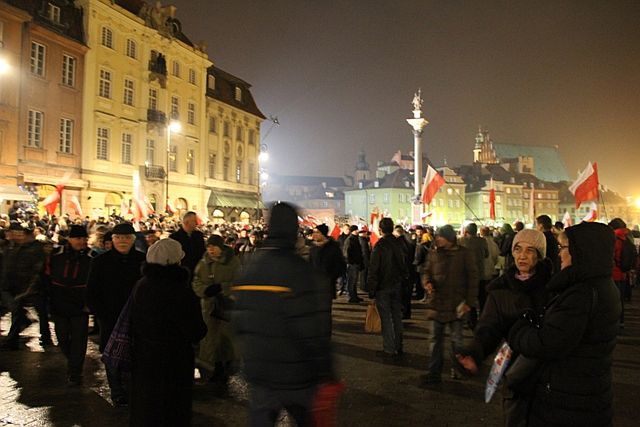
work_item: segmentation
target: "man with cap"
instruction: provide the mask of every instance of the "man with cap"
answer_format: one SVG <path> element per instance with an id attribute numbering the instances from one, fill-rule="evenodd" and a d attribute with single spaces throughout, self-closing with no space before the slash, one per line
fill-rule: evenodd
<path id="1" fill-rule="evenodd" d="M 330 344 L 330 312 L 331 300 L 326 284 L 328 279 L 297 255 L 295 249 L 298 231 L 298 214 L 294 207 L 286 203 L 277 203 L 270 209 L 268 236 L 234 286 L 235 308 L 232 319 L 244 358 L 245 375 L 249 384 L 249 424 L 253 426 L 274 425 L 282 408 L 286 409 L 300 426 L 309 425 L 309 418 L 315 394 L 319 384 L 333 377 Z"/>
<path id="2" fill-rule="evenodd" d="M 446 225 L 437 229 L 435 237 L 435 249 L 430 250 L 427 256 L 426 264 L 422 272 L 422 283 L 428 295 L 428 305 L 434 310 L 431 345 L 432 350 L 427 373 L 423 378 L 423 382 L 427 384 L 440 383 L 444 360 L 444 339 L 445 327 L 449 328 L 453 348 L 454 352 L 463 345 L 462 334 L 462 317 L 469 312 L 471 306 L 477 306 L 477 300 L 478 272 L 473 254 L 468 249 L 457 244 L 456 233 L 451 225 Z M 451 372 L 453 378 L 457 377 L 453 368 Z"/>
<path id="3" fill-rule="evenodd" d="M 192 276 L 197 265 L 205 252 L 205 241 L 204 234 L 197 229 L 197 213 L 190 211 L 183 216 L 180 229 L 168 236 L 180 243 L 185 254 L 181 264 L 189 270 Z"/>
<path id="4" fill-rule="evenodd" d="M 87 285 L 89 307 L 99 320 L 100 324 L 100 350 L 103 351 L 108 341 L 117 320 L 135 284 L 141 276 L 141 268 L 146 255 L 134 249 L 135 231 L 131 224 L 124 222 L 116 225 L 112 231 L 113 249 L 93 259 Z M 128 401 L 121 371 L 113 369 L 105 365 L 113 403 L 117 405 L 126 405 Z"/>
<path id="5" fill-rule="evenodd" d="M 357 225 L 351 225 L 349 229 L 349 235 L 344 243 L 343 252 L 347 265 L 347 289 L 349 296 L 349 303 L 358 303 L 364 301 L 357 294 L 357 285 L 360 272 L 364 267 L 362 250 L 359 239 Z"/>
<path id="6" fill-rule="evenodd" d="M 69 383 L 73 385 L 80 385 L 82 381 L 82 369 L 86 353 L 88 333 L 88 309 L 86 301 L 86 291 L 91 263 L 87 242 L 88 236 L 85 226 L 71 225 L 69 232 L 66 246 L 61 247 L 48 258 L 45 267 L 45 282 L 48 287 L 51 311 L 59 346 L 67 360 L 67 372 Z"/>
<path id="7" fill-rule="evenodd" d="M 38 307 L 40 306 L 35 299 L 41 291 L 41 279 L 45 258 L 44 244 L 35 240 L 32 229 L 23 227 L 20 223 L 12 220 L 9 230 L 11 242 L 4 254 L 0 285 L 2 293 L 2 299 L 5 305 L 12 313 L 10 330 L 2 348 L 13 350 L 18 349 L 19 343 L 19 334 L 32 323 L 27 316 L 25 306 L 35 302 Z M 42 345 L 51 344 L 51 339 L 49 329 L 47 313 L 42 313 L 39 309 L 41 341 Z"/>
<path id="8" fill-rule="evenodd" d="M 312 232 L 312 236 L 314 244 L 310 248 L 310 261 L 312 265 L 325 273 L 328 280 L 327 289 L 333 300 L 336 298 L 336 281 L 346 272 L 346 264 L 338 243 L 332 238 L 328 236 L 329 229 L 327 225 L 323 223 L 315 227 Z"/>

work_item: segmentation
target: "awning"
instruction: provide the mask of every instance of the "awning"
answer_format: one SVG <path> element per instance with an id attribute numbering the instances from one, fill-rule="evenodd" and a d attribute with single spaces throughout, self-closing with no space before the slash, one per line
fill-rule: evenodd
<path id="1" fill-rule="evenodd" d="M 208 207 L 223 207 L 246 208 L 264 208 L 262 201 L 259 201 L 256 195 L 233 193 L 212 191 L 208 203 Z"/>
<path id="2" fill-rule="evenodd" d="M 33 201 L 33 196 L 30 194 L 21 190 L 17 187 L 7 186 L 0 186 L 0 200 L 21 201 Z"/>

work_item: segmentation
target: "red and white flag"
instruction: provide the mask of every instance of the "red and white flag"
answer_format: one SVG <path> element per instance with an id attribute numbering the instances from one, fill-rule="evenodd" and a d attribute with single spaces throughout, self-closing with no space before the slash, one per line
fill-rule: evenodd
<path id="1" fill-rule="evenodd" d="M 83 216 L 83 213 L 78 197 L 74 195 L 73 195 L 69 197 L 68 206 L 72 209 L 75 214 L 79 216 Z"/>
<path id="2" fill-rule="evenodd" d="M 529 205 L 529 217 L 533 224 L 534 223 L 535 223 L 536 210 L 535 209 L 535 187 L 533 182 L 532 181 L 531 186 Z"/>
<path id="3" fill-rule="evenodd" d="M 423 185 L 421 200 L 426 205 L 430 204 L 433 198 L 438 191 L 441 186 L 445 184 L 443 177 L 430 165 L 428 165 Z"/>
<path id="4" fill-rule="evenodd" d="M 49 215 L 54 215 L 56 209 L 61 200 L 62 192 L 64 188 L 64 185 L 57 185 L 55 191 L 45 198 L 42 203 Z"/>
<path id="5" fill-rule="evenodd" d="M 586 167 L 579 175 L 577 180 L 568 188 L 574 195 L 576 203 L 576 208 L 578 208 L 582 202 L 597 200 L 598 198 L 598 191 L 599 183 L 597 165 L 595 161 L 593 165 L 590 161 Z"/>
<path id="6" fill-rule="evenodd" d="M 131 213 L 130 207 L 129 206 L 124 198 L 123 197 L 121 201 L 120 212 L 122 217 Z"/>
<path id="7" fill-rule="evenodd" d="M 176 210 L 171 203 L 172 202 L 168 202 L 166 208 L 165 207 L 165 212 L 172 216 L 176 213 Z"/>
<path id="8" fill-rule="evenodd" d="M 379 233 L 378 235 L 379 229 L 379 223 L 382 215 L 378 213 L 373 213 L 375 214 L 371 214 L 371 218 L 370 235 L 369 241 L 372 248 L 376 245 L 380 238 Z"/>
<path id="9" fill-rule="evenodd" d="M 592 202 L 590 206 L 590 211 L 582 220 L 585 222 L 593 222 L 597 220 L 598 218 L 598 214 L 597 207 L 596 203 Z"/>
<path id="10" fill-rule="evenodd" d="M 492 177 L 491 176 L 490 183 L 489 201 L 490 205 L 490 219 L 494 220 L 496 219 L 495 198 L 496 200 L 495 193 L 494 182 Z"/>
<path id="11" fill-rule="evenodd" d="M 331 232 L 330 233 L 330 237 L 331 237 L 335 240 L 337 240 L 339 237 L 341 233 L 341 231 L 339 226 L 336 222 Z"/>

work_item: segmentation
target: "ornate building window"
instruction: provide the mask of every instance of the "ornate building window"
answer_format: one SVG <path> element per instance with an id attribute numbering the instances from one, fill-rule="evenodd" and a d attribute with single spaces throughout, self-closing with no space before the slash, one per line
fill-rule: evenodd
<path id="1" fill-rule="evenodd" d="M 176 77 L 180 77 L 180 64 L 178 61 L 174 60 L 172 63 L 172 75 Z"/>
<path id="2" fill-rule="evenodd" d="M 134 81 L 130 79 L 126 78 L 124 80 L 124 85 L 123 102 L 125 105 L 132 106 L 134 105 Z"/>
<path id="3" fill-rule="evenodd" d="M 75 87 L 75 76 L 77 60 L 74 56 L 66 55 L 63 55 L 62 72 L 62 84 L 71 87 Z"/>
<path id="4" fill-rule="evenodd" d="M 102 69 L 100 70 L 99 91 L 99 96 L 111 99 L 112 72 Z"/>
<path id="5" fill-rule="evenodd" d="M 171 101 L 171 119 L 176 120 L 180 119 L 179 118 L 179 98 L 176 96 L 172 96 Z"/>
<path id="6" fill-rule="evenodd" d="M 113 49 L 113 31 L 108 27 L 102 27 L 101 38 L 101 44 L 106 47 Z"/>
<path id="7" fill-rule="evenodd" d="M 217 133 L 217 121 L 215 117 L 209 117 L 209 132 L 212 133 Z"/>
<path id="8" fill-rule="evenodd" d="M 149 96 L 148 109 L 153 110 L 157 110 L 157 106 L 158 90 L 154 88 L 150 88 L 149 91 Z"/>
<path id="9" fill-rule="evenodd" d="M 126 51 L 126 55 L 131 58 L 136 59 L 137 57 L 137 45 L 135 41 L 131 39 L 127 39 Z"/>
<path id="10" fill-rule="evenodd" d="M 30 65 L 30 72 L 43 78 L 45 74 L 45 69 L 46 47 L 42 44 L 35 42 L 31 42 Z"/>
<path id="11" fill-rule="evenodd" d="M 50 21 L 55 22 L 53 23 L 59 24 L 60 22 L 60 9 L 58 6 L 51 4 L 53 3 L 48 3 L 47 6 L 47 15 Z"/>
<path id="12" fill-rule="evenodd" d="M 215 178 L 216 166 L 216 154 L 212 153 L 209 153 L 208 172 L 208 174 L 209 178 L 213 179 Z"/>
<path id="13" fill-rule="evenodd" d="M 123 164 L 132 164 L 132 135 L 128 133 L 122 133 L 122 156 L 121 160 Z"/>
<path id="14" fill-rule="evenodd" d="M 188 103 L 187 120 L 188 124 L 195 125 L 195 119 L 196 113 L 195 108 L 195 103 L 191 102 Z"/>
<path id="15" fill-rule="evenodd" d="M 105 128 L 100 128 L 100 126 L 97 130 L 97 134 L 96 155 L 97 159 L 102 160 L 108 160 L 109 131 L 109 129 Z"/>
<path id="16" fill-rule="evenodd" d="M 189 71 L 189 83 L 195 85 L 197 84 L 196 71 L 192 68 L 190 68 Z"/>
<path id="17" fill-rule="evenodd" d="M 38 111 L 34 110 L 29 110 L 28 115 L 28 122 L 27 145 L 28 147 L 37 148 L 42 148 L 42 132 L 44 115 L 43 112 Z"/>
<path id="18" fill-rule="evenodd" d="M 145 161 L 147 165 L 154 165 L 155 163 L 155 141 L 152 139 L 147 139 L 146 146 Z"/>

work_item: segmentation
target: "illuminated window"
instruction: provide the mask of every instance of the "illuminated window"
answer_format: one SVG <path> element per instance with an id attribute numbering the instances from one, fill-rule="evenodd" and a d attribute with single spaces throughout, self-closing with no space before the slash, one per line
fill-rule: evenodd
<path id="1" fill-rule="evenodd" d="M 173 61 L 172 64 L 172 74 L 176 77 L 180 77 L 180 63 L 177 61 Z"/>
<path id="2" fill-rule="evenodd" d="M 125 78 L 124 83 L 124 87 L 123 102 L 125 105 L 132 106 L 134 105 L 134 84 L 133 80 Z"/>
<path id="3" fill-rule="evenodd" d="M 103 128 L 98 128 L 97 131 L 96 158 L 102 160 L 108 160 L 109 131 L 109 129 Z"/>
<path id="4" fill-rule="evenodd" d="M 42 135 L 43 121 L 44 115 L 42 112 L 34 110 L 29 110 L 28 117 L 28 125 L 27 146 L 35 148 L 42 148 Z"/>
<path id="5" fill-rule="evenodd" d="M 207 87 L 211 90 L 215 90 L 216 82 L 215 76 L 211 75 L 208 75 L 207 78 Z"/>
<path id="6" fill-rule="evenodd" d="M 146 152 L 145 159 L 147 164 L 150 165 L 154 165 L 155 163 L 155 141 L 151 139 L 148 139 L 146 143 Z"/>
<path id="7" fill-rule="evenodd" d="M 178 97 L 174 96 L 172 96 L 171 101 L 171 119 L 176 120 L 180 119 L 179 118 L 179 101 Z"/>
<path id="8" fill-rule="evenodd" d="M 47 8 L 47 15 L 50 21 L 60 24 L 60 8 L 50 3 L 48 3 Z"/>
<path id="9" fill-rule="evenodd" d="M 158 93 L 157 89 L 153 88 L 149 88 L 149 96 L 148 109 L 153 110 L 157 110 L 157 101 Z"/>
<path id="10" fill-rule="evenodd" d="M 216 163 L 216 154 L 212 153 L 209 153 L 208 174 L 209 178 L 215 179 Z"/>
<path id="11" fill-rule="evenodd" d="M 235 100 L 239 102 L 242 102 L 242 89 L 238 86 L 236 86 L 235 89 Z"/>
<path id="12" fill-rule="evenodd" d="M 126 51 L 126 55 L 131 58 L 136 59 L 137 57 L 137 45 L 135 41 L 131 39 L 127 39 Z"/>
<path id="13" fill-rule="evenodd" d="M 196 116 L 195 107 L 195 103 L 191 102 L 188 103 L 187 120 L 188 124 L 195 125 L 195 114 Z"/>
<path id="14" fill-rule="evenodd" d="M 196 75 L 196 71 L 192 68 L 190 68 L 189 71 L 189 83 L 196 85 L 197 83 Z"/>
<path id="15" fill-rule="evenodd" d="M 70 119 L 62 118 L 60 119 L 59 140 L 59 152 L 67 154 L 72 154 L 72 143 L 74 122 Z"/>
<path id="16" fill-rule="evenodd" d="M 132 135 L 128 133 L 122 133 L 122 156 L 121 160 L 123 164 L 132 164 Z"/>
<path id="17" fill-rule="evenodd" d="M 111 98 L 111 90 L 112 72 L 102 69 L 100 70 L 99 91 L 99 96 L 106 98 Z"/>

